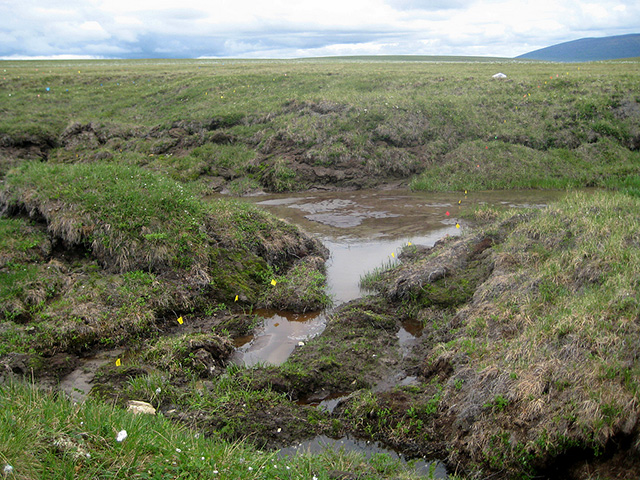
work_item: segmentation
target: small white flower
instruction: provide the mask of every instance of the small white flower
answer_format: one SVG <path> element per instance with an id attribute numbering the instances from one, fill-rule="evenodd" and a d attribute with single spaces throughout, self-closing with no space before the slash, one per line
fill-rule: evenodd
<path id="1" fill-rule="evenodd" d="M 318 480 L 318 478 L 314 475 L 312 478 L 312 480 Z"/>
<path id="2" fill-rule="evenodd" d="M 3 471 L 5 475 L 11 474 L 13 472 L 13 468 L 11 465 L 7 464 L 4 467 Z"/>
<path id="3" fill-rule="evenodd" d="M 213 473 L 214 474 L 218 474 L 218 470 L 213 470 L 212 474 Z"/>
<path id="4" fill-rule="evenodd" d="M 157 388 L 156 388 L 155 392 L 156 394 L 160 394 L 161 392 L 161 388 L 159 387 Z"/>
<path id="5" fill-rule="evenodd" d="M 254 470 L 253 469 L 253 467 L 249 466 L 248 469 L 250 471 Z"/>
<path id="6" fill-rule="evenodd" d="M 203 457 L 202 455 L 201 460 L 204 461 L 205 459 L 204 455 Z"/>
<path id="7" fill-rule="evenodd" d="M 125 440 L 127 438 L 128 434 L 127 434 L 126 430 L 120 430 L 122 431 L 118 432 L 116 439 L 117 442 L 121 442 Z"/>
<path id="8" fill-rule="evenodd" d="M 277 433 L 280 433 L 282 430 L 282 428 L 278 428 L 277 431 Z"/>
<path id="9" fill-rule="evenodd" d="M 299 341 L 298 344 L 298 346 L 304 346 L 305 344 L 303 341 Z"/>
<path id="10" fill-rule="evenodd" d="M 181 453 L 183 451 L 179 448 L 177 448 L 175 449 L 177 453 Z"/>

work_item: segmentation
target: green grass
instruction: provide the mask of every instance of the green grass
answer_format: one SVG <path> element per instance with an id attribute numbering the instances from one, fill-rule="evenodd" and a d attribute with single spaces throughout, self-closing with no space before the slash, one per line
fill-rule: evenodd
<path id="1" fill-rule="evenodd" d="M 23 327 L 14 323 L 29 323 L 35 335 L 25 339 L 24 349 L 30 344 L 48 351 L 61 349 L 86 350 L 98 341 L 118 344 L 133 335 L 148 333 L 153 323 L 168 312 L 196 313 L 210 310 L 221 302 L 231 304 L 237 295 L 242 297 L 242 303 L 252 305 L 259 303 L 269 287 L 267 273 L 277 269 L 285 277 L 295 262 L 311 254 L 316 260 L 306 270 L 305 283 L 298 282 L 296 293 L 301 309 L 318 308 L 327 300 L 322 295 L 324 276 L 318 273 L 326 253 L 318 242 L 304 235 L 296 228 L 245 202 L 225 199 L 203 201 L 195 188 L 139 166 L 100 161 L 89 164 L 26 163 L 7 174 L 0 198 L 12 218 L 1 219 L 0 226 L 3 232 L 0 271 L 0 315 L 14 322 L 0 335 L 14 337 Z M 300 277 L 298 266 L 291 275 Z M 28 213 L 36 223 L 24 219 Z"/>
<path id="2" fill-rule="evenodd" d="M 392 61 L 369 59 L 265 62 L 163 61 L 1 62 L 6 71 L 1 85 L 9 94 L 0 98 L 0 133 L 8 146 L 38 145 L 52 162 L 73 162 L 102 157 L 147 167 L 183 181 L 211 185 L 211 178 L 221 177 L 237 194 L 260 188 L 276 191 L 299 190 L 319 180 L 303 168 L 323 166 L 349 172 L 339 183 L 367 186 L 417 175 L 412 187 L 423 189 L 487 188 L 540 188 L 599 185 L 620 186 L 628 175 L 638 176 L 638 62 L 605 62 L 585 64 L 556 64 L 499 60 L 446 62 Z M 598 143 L 611 160 L 600 166 L 601 154 L 589 148 Z M 507 81 L 495 81 L 490 77 L 499 70 L 508 74 Z M 354 167 L 362 171 L 352 177 Z"/>
<path id="3" fill-rule="evenodd" d="M 103 403 L 89 402 L 79 405 L 31 386 L 18 383 L 0 385 L 0 398 L 4 407 L 0 413 L 0 462 L 7 478 L 23 479 L 40 478 L 61 479 L 65 478 L 88 479 L 153 479 L 246 478 L 251 479 L 330 478 L 328 474 L 331 470 L 353 471 L 366 478 L 417 478 L 416 474 L 398 461 L 388 459 L 368 465 L 361 454 L 327 451 L 317 455 L 302 455 L 281 459 L 273 452 L 260 452 L 244 442 L 227 442 L 215 434 L 208 436 L 170 421 L 162 416 L 136 415 Z M 123 430 L 128 434 L 123 441 L 117 442 L 117 436 Z"/>
<path id="4" fill-rule="evenodd" d="M 138 268 L 157 268 L 166 265 L 187 266 L 205 255 L 206 238 L 198 230 L 205 219 L 205 207 L 191 189 L 161 175 L 136 167 L 111 163 L 73 164 L 30 163 L 8 175 L 4 195 L 5 204 L 23 206 L 30 210 L 38 210 L 48 221 L 50 231 L 70 244 L 84 244 L 91 247 L 100 259 L 120 272 Z M 52 206 L 61 211 L 54 215 L 47 211 Z"/>
<path id="5" fill-rule="evenodd" d="M 270 467 L 273 456 L 227 440 L 242 437 L 243 426 L 267 405 L 288 406 L 285 396 L 254 385 L 274 379 L 297 393 L 311 393 L 320 384 L 350 391 L 371 385 L 384 366 L 377 354 L 395 344 L 398 313 L 426 318 L 432 341 L 424 362 L 452 364 L 451 382 L 429 385 L 410 410 L 363 391 L 354 405 L 362 414 L 352 420 L 362 432 L 405 441 L 424 440 L 428 420 L 445 404 L 455 417 L 457 406 L 473 404 L 475 436 L 457 453 L 454 439 L 449 454 L 471 457 L 467 465 L 526 474 L 546 460 L 573 448 L 598 452 L 623 429 L 626 416 L 639 413 L 637 346 L 640 208 L 639 63 L 566 64 L 399 59 L 365 58 L 304 61 L 162 61 L 0 62 L 4 71 L 0 99 L 0 205 L 10 217 L 0 217 L 0 354 L 29 352 L 29 367 L 43 364 L 41 356 L 149 340 L 155 323 L 179 315 L 207 315 L 236 302 L 249 309 L 260 302 L 281 306 L 292 297 L 304 299 L 306 309 L 325 306 L 322 269 L 296 259 L 324 255 L 320 246 L 293 228 L 245 203 L 231 200 L 202 201 L 202 196 L 223 189 L 238 195 L 258 190 L 291 191 L 315 186 L 369 187 L 401 179 L 417 190 L 603 187 L 618 193 L 574 194 L 542 211 L 477 211 L 477 219 L 497 222 L 480 228 L 494 240 L 491 263 L 473 262 L 396 306 L 374 298 L 347 307 L 330 320 L 324 335 L 311 341 L 280 368 L 231 372 L 202 388 L 201 368 L 187 350 L 190 336 L 153 342 L 145 358 L 154 371 L 132 379 L 117 393 L 181 405 L 194 420 L 200 412 L 216 412 L 226 439 L 205 439 L 162 418 L 134 417 L 94 400 L 80 407 L 24 386 L 1 386 L 0 461 L 13 465 L 16 478 L 211 478 L 214 469 L 230 478 L 282 478 Z M 371 478 L 402 477 L 385 463 L 329 455 L 292 461 L 293 476 L 326 478 L 332 468 L 365 473 Z M 376 287 L 394 276 L 394 269 L 363 280 Z M 527 425 L 526 431 L 511 428 L 505 414 Z M 122 427 L 131 434 L 123 444 L 113 441 Z M 499 70 L 509 75 L 505 82 L 490 79 Z"/>
<path id="6" fill-rule="evenodd" d="M 493 238 L 492 256 L 482 262 L 491 265 L 491 271 L 474 289 L 473 298 L 465 301 L 455 313 L 455 320 L 438 326 L 439 341 L 430 350 L 430 361 L 436 365 L 450 361 L 452 374 L 443 393 L 442 402 L 461 407 L 451 409 L 461 416 L 472 408 L 482 408 L 484 413 L 475 415 L 473 428 L 482 431 L 481 437 L 472 432 L 468 434 L 477 463 L 495 470 L 505 469 L 527 475 L 535 475 L 536 468 L 573 448 L 597 454 L 622 432 L 628 415 L 636 415 L 640 389 L 636 379 L 640 373 L 636 355 L 640 313 L 640 242 L 640 202 L 637 197 L 618 192 L 597 191 L 593 192 L 570 192 L 564 198 L 542 210 L 499 210 L 490 215 L 486 209 L 478 210 L 477 221 L 492 217 L 492 221 L 477 228 L 473 235 Z M 446 294 L 454 299 L 456 278 L 472 278 L 477 265 L 470 260 L 448 274 Z M 403 266 L 419 277 L 420 261 Z M 451 254 L 443 244 L 432 256 Z M 528 425 L 526 435 L 518 432 L 517 422 Z M 397 282 L 393 269 L 382 280 Z M 422 285 L 429 295 L 430 285 Z"/>
<path id="7" fill-rule="evenodd" d="M 478 141 L 466 143 L 447 155 L 441 164 L 435 165 L 413 180 L 410 187 L 415 190 L 447 191 L 508 189 L 512 188 L 527 189 L 562 189 L 592 186 L 615 188 L 628 185 L 629 191 L 633 190 L 634 185 L 628 176 L 640 166 L 640 153 L 622 147 L 616 142 L 609 139 L 602 139 L 598 143 L 585 145 L 575 149 L 560 148 L 548 150 L 537 150 L 529 147 L 507 143 L 495 138 L 491 141 Z"/>

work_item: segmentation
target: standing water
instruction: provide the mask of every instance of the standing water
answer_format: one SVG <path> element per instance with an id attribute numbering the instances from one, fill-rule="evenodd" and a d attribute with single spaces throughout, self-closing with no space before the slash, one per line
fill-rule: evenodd
<path id="1" fill-rule="evenodd" d="M 459 235 L 463 229 L 456 226 L 465 224 L 458 216 L 461 208 L 476 205 L 500 205 L 514 207 L 541 207 L 561 197 L 564 192 L 552 191 L 501 191 L 470 193 L 438 193 L 410 192 L 406 190 L 362 190 L 349 192 L 321 192 L 281 195 L 265 195 L 252 198 L 254 203 L 320 239 L 331 252 L 327 265 L 327 288 L 336 306 L 367 294 L 359 288 L 360 276 L 395 260 L 400 249 L 409 243 L 430 246 L 445 236 Z M 325 330 L 326 312 L 301 315 L 272 311 L 263 311 L 264 324 L 253 337 L 243 338 L 232 360 L 239 364 L 251 365 L 262 363 L 279 365 L 284 362 L 295 348 Z"/>

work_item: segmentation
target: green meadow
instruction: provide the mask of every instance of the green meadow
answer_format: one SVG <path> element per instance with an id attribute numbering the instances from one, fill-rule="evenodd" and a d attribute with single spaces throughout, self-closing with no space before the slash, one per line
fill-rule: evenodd
<path id="1" fill-rule="evenodd" d="M 5 478 L 282 478 L 419 478 L 411 466 L 383 455 L 372 457 L 333 451 L 281 460 L 273 449 L 315 434 L 350 434 L 391 445 L 415 456 L 442 459 L 452 478 L 614 478 L 612 472 L 637 473 L 640 442 L 638 375 L 640 204 L 640 62 L 627 61 L 566 64 L 444 57 L 270 60 L 0 61 L 0 417 L 0 464 Z M 466 233 L 459 239 L 447 239 L 432 249 L 407 247 L 400 259 L 368 275 L 363 281 L 375 294 L 334 310 L 325 330 L 281 366 L 246 368 L 227 365 L 233 338 L 248 334 L 259 322 L 253 311 L 266 306 L 304 313 L 331 305 L 324 290 L 327 249 L 316 239 L 239 198 L 250 193 L 372 188 L 388 184 L 423 191 L 515 189 L 566 189 L 565 199 L 540 210 L 475 209 L 464 213 Z M 76 405 L 57 392 L 56 384 L 84 358 L 100 350 L 129 349 L 122 363 L 99 369 L 88 402 Z M 304 396 L 326 390 L 350 395 L 334 414 L 296 403 Z M 407 319 L 422 325 L 421 342 L 408 357 L 398 350 L 396 332 Z M 377 393 L 371 387 L 399 363 L 420 382 Z M 130 399 L 149 401 L 161 412 L 156 417 L 135 416 L 123 408 Z M 199 326 L 178 336 L 178 321 L 185 317 Z"/>
<path id="2" fill-rule="evenodd" d="M 431 190 L 514 188 L 558 188 L 590 186 L 638 188 L 638 62 L 570 64 L 520 62 L 358 61 L 326 60 L 286 61 L 157 61 L 3 62 L 0 130 L 5 146 L 36 145 L 53 161 L 64 163 L 101 160 L 144 166 L 183 181 L 194 181 L 211 188 L 213 178 L 238 194 L 257 189 L 277 191 L 298 190 L 321 184 L 362 187 L 392 181 L 411 181 L 412 188 Z M 506 80 L 491 79 L 499 70 L 508 75 Z M 2 171 L 16 160 L 7 158 Z"/>

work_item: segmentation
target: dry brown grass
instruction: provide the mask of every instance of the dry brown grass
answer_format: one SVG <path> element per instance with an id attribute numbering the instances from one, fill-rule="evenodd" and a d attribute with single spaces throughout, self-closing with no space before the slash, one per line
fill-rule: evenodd
<path id="1" fill-rule="evenodd" d="M 440 326 L 440 333 L 449 339 L 448 343 L 435 343 L 428 355 L 432 359 L 447 358 L 454 369 L 444 386 L 442 403 L 446 405 L 446 418 L 456 426 L 449 438 L 452 445 L 480 464 L 508 472 L 532 472 L 531 467 L 547 465 L 570 448 L 583 449 L 584 453 L 602 451 L 623 436 L 631 436 L 636 446 L 640 429 L 640 365 L 636 352 L 640 333 L 640 309 L 636 300 L 640 295 L 640 247 L 629 240 L 640 225 L 640 204 L 630 196 L 602 193 L 574 194 L 546 210 L 524 214 L 502 213 L 495 224 L 485 227 L 497 240 L 488 259 L 493 268 L 487 279 L 478 286 L 471 300 L 457 309 L 454 318 Z M 410 285 L 415 290 L 425 285 L 434 265 L 445 265 L 465 238 L 437 247 L 428 258 L 406 264 L 389 274 L 393 279 L 387 292 L 393 292 L 397 285 Z M 456 275 L 469 275 L 468 264 L 459 264 Z"/>

